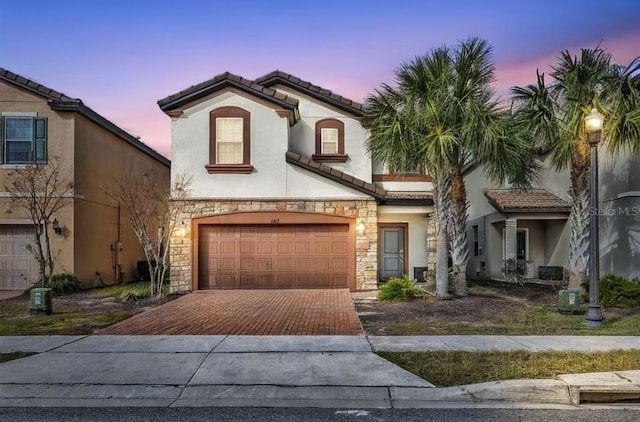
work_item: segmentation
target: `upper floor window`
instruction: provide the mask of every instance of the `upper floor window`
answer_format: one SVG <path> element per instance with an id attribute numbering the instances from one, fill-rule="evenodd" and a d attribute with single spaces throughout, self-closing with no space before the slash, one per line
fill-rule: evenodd
<path id="1" fill-rule="evenodd" d="M 0 118 L 0 136 L 2 152 L 1 157 L 3 164 L 30 164 L 35 163 L 42 164 L 46 163 L 47 157 L 47 122 L 46 118 L 39 118 L 31 116 L 19 115 L 14 116 L 8 115 Z"/>
<path id="2" fill-rule="evenodd" d="M 209 162 L 205 167 L 209 173 L 250 173 L 253 168 L 250 162 L 250 113 L 238 107 L 221 107 L 210 112 Z"/>
<path id="3" fill-rule="evenodd" d="M 336 119 L 324 119 L 317 122 L 315 132 L 316 142 L 315 153 L 312 158 L 317 161 L 334 162 L 343 162 L 347 161 L 348 157 L 345 153 L 345 146 L 344 123 Z"/>
<path id="4" fill-rule="evenodd" d="M 405 168 L 399 167 L 394 168 L 394 166 L 384 163 L 380 168 L 381 173 L 373 174 L 372 181 L 379 182 L 390 182 L 394 181 L 413 182 L 428 182 L 432 181 L 432 177 L 425 173 L 424 169 L 420 166 L 410 167 Z"/>

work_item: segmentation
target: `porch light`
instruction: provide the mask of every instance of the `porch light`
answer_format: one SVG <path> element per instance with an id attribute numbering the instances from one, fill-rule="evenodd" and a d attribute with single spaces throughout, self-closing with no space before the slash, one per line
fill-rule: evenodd
<path id="1" fill-rule="evenodd" d="M 585 117 L 585 126 L 591 150 L 590 175 L 590 208 L 589 233 L 590 237 L 589 260 L 589 301 L 586 318 L 586 324 L 590 327 L 598 327 L 602 325 L 603 317 L 599 300 L 599 229 L 598 225 L 599 207 L 598 193 L 599 195 L 598 170 L 598 144 L 600 140 L 604 117 L 594 107 L 591 112 Z"/>
<path id="2" fill-rule="evenodd" d="M 585 117 L 585 128 L 587 133 L 589 134 L 593 133 L 597 133 L 601 132 L 603 126 L 604 116 L 598 112 L 596 108 L 592 108 L 591 112 Z M 600 141 L 598 139 L 596 142 Z"/>
<path id="3" fill-rule="evenodd" d="M 56 217 L 52 223 L 52 228 L 54 232 L 58 235 L 61 235 L 62 233 L 62 228 L 57 219 Z"/>

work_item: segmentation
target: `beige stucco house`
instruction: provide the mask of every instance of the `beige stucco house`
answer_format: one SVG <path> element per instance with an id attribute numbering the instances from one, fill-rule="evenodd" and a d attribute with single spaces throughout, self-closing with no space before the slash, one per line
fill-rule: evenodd
<path id="1" fill-rule="evenodd" d="M 557 279 L 562 276 L 562 270 L 569 267 L 568 259 L 570 198 L 568 194 L 570 184 L 568 171 L 554 171 L 547 156 L 540 155 L 541 168 L 540 179 L 534 188 L 526 191 L 515 191 L 506 186 L 492 186 L 483 175 L 481 168 L 476 168 L 467 175 L 466 180 L 470 206 L 467 230 L 470 247 L 470 257 L 467 273 L 468 277 L 479 278 L 504 279 L 502 267 L 504 261 L 513 258 L 520 264 L 524 278 L 546 278 Z M 640 277 L 640 159 L 624 152 L 614 156 L 599 148 L 599 208 L 595 212 L 599 212 L 600 264 L 600 274 L 611 273 L 626 277 Z"/>
<path id="2" fill-rule="evenodd" d="M 171 241 L 171 286 L 173 292 L 219 288 L 349 288 L 353 290 L 376 288 L 380 280 L 405 274 L 422 276 L 422 271 L 432 259 L 429 228 L 433 226 L 430 178 L 419 174 L 396 174 L 373 162 L 366 150 L 367 131 L 361 127 L 362 105 L 286 73 L 275 71 L 253 81 L 226 72 L 161 100 L 158 105 L 172 119 L 172 176 L 186 174 L 191 177 L 190 196 Z"/>
<path id="3" fill-rule="evenodd" d="M 0 247 L 0 289 L 25 289 L 37 280 L 37 265 L 28 245 L 33 243 L 33 224 L 23 209 L 15 208 L 5 190 L 6 175 L 17 167 L 29 164 L 45 165 L 54 155 L 62 160 L 66 178 L 75 184 L 66 206 L 55 217 L 61 228 L 61 234 L 52 234 L 52 253 L 56 255 L 56 272 L 70 272 L 80 278 L 83 287 L 91 287 L 136 279 L 136 262 L 145 258 L 131 229 L 126 215 L 106 193 L 112 188 L 115 180 L 137 172 L 153 171 L 168 188 L 170 173 L 169 160 L 92 110 L 79 99 L 69 97 L 29 79 L 0 68 L 0 192 Z"/>

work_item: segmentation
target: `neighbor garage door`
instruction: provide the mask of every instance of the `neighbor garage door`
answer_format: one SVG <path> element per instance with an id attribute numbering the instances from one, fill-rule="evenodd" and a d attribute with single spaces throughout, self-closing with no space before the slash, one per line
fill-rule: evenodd
<path id="1" fill-rule="evenodd" d="M 37 264 L 32 252 L 29 250 L 29 246 L 33 244 L 33 226 L 26 226 L 0 225 L 0 289 L 7 290 L 22 290 L 28 288 L 37 278 Z"/>
<path id="2" fill-rule="evenodd" d="M 293 225 L 202 225 L 199 230 L 199 269 L 198 273 L 200 289 L 230 288 L 348 288 L 349 257 L 348 252 L 348 225 Z"/>

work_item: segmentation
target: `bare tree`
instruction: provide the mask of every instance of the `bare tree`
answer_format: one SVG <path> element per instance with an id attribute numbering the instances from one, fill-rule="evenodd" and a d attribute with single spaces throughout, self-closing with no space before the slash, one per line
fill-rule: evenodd
<path id="1" fill-rule="evenodd" d="M 132 176 L 125 180 L 117 180 L 115 191 L 106 192 L 127 212 L 132 228 L 142 247 L 149 267 L 151 295 L 157 297 L 161 295 L 168 265 L 169 247 L 169 240 L 175 228 L 177 216 L 182 210 L 185 199 L 188 193 L 188 188 L 191 182 L 185 175 L 179 175 L 170 187 L 161 186 L 153 172 L 149 171 L 138 177 Z"/>
<path id="2" fill-rule="evenodd" d="M 39 281 L 43 286 L 53 274 L 55 266 L 55 257 L 51 251 L 51 240 L 49 228 L 53 215 L 66 206 L 73 192 L 73 183 L 64 175 L 63 162 L 59 157 L 52 157 L 47 164 L 30 164 L 13 169 L 7 176 L 5 188 L 10 195 L 13 206 L 26 210 L 34 226 L 35 251 L 31 248 L 39 267 Z"/>

